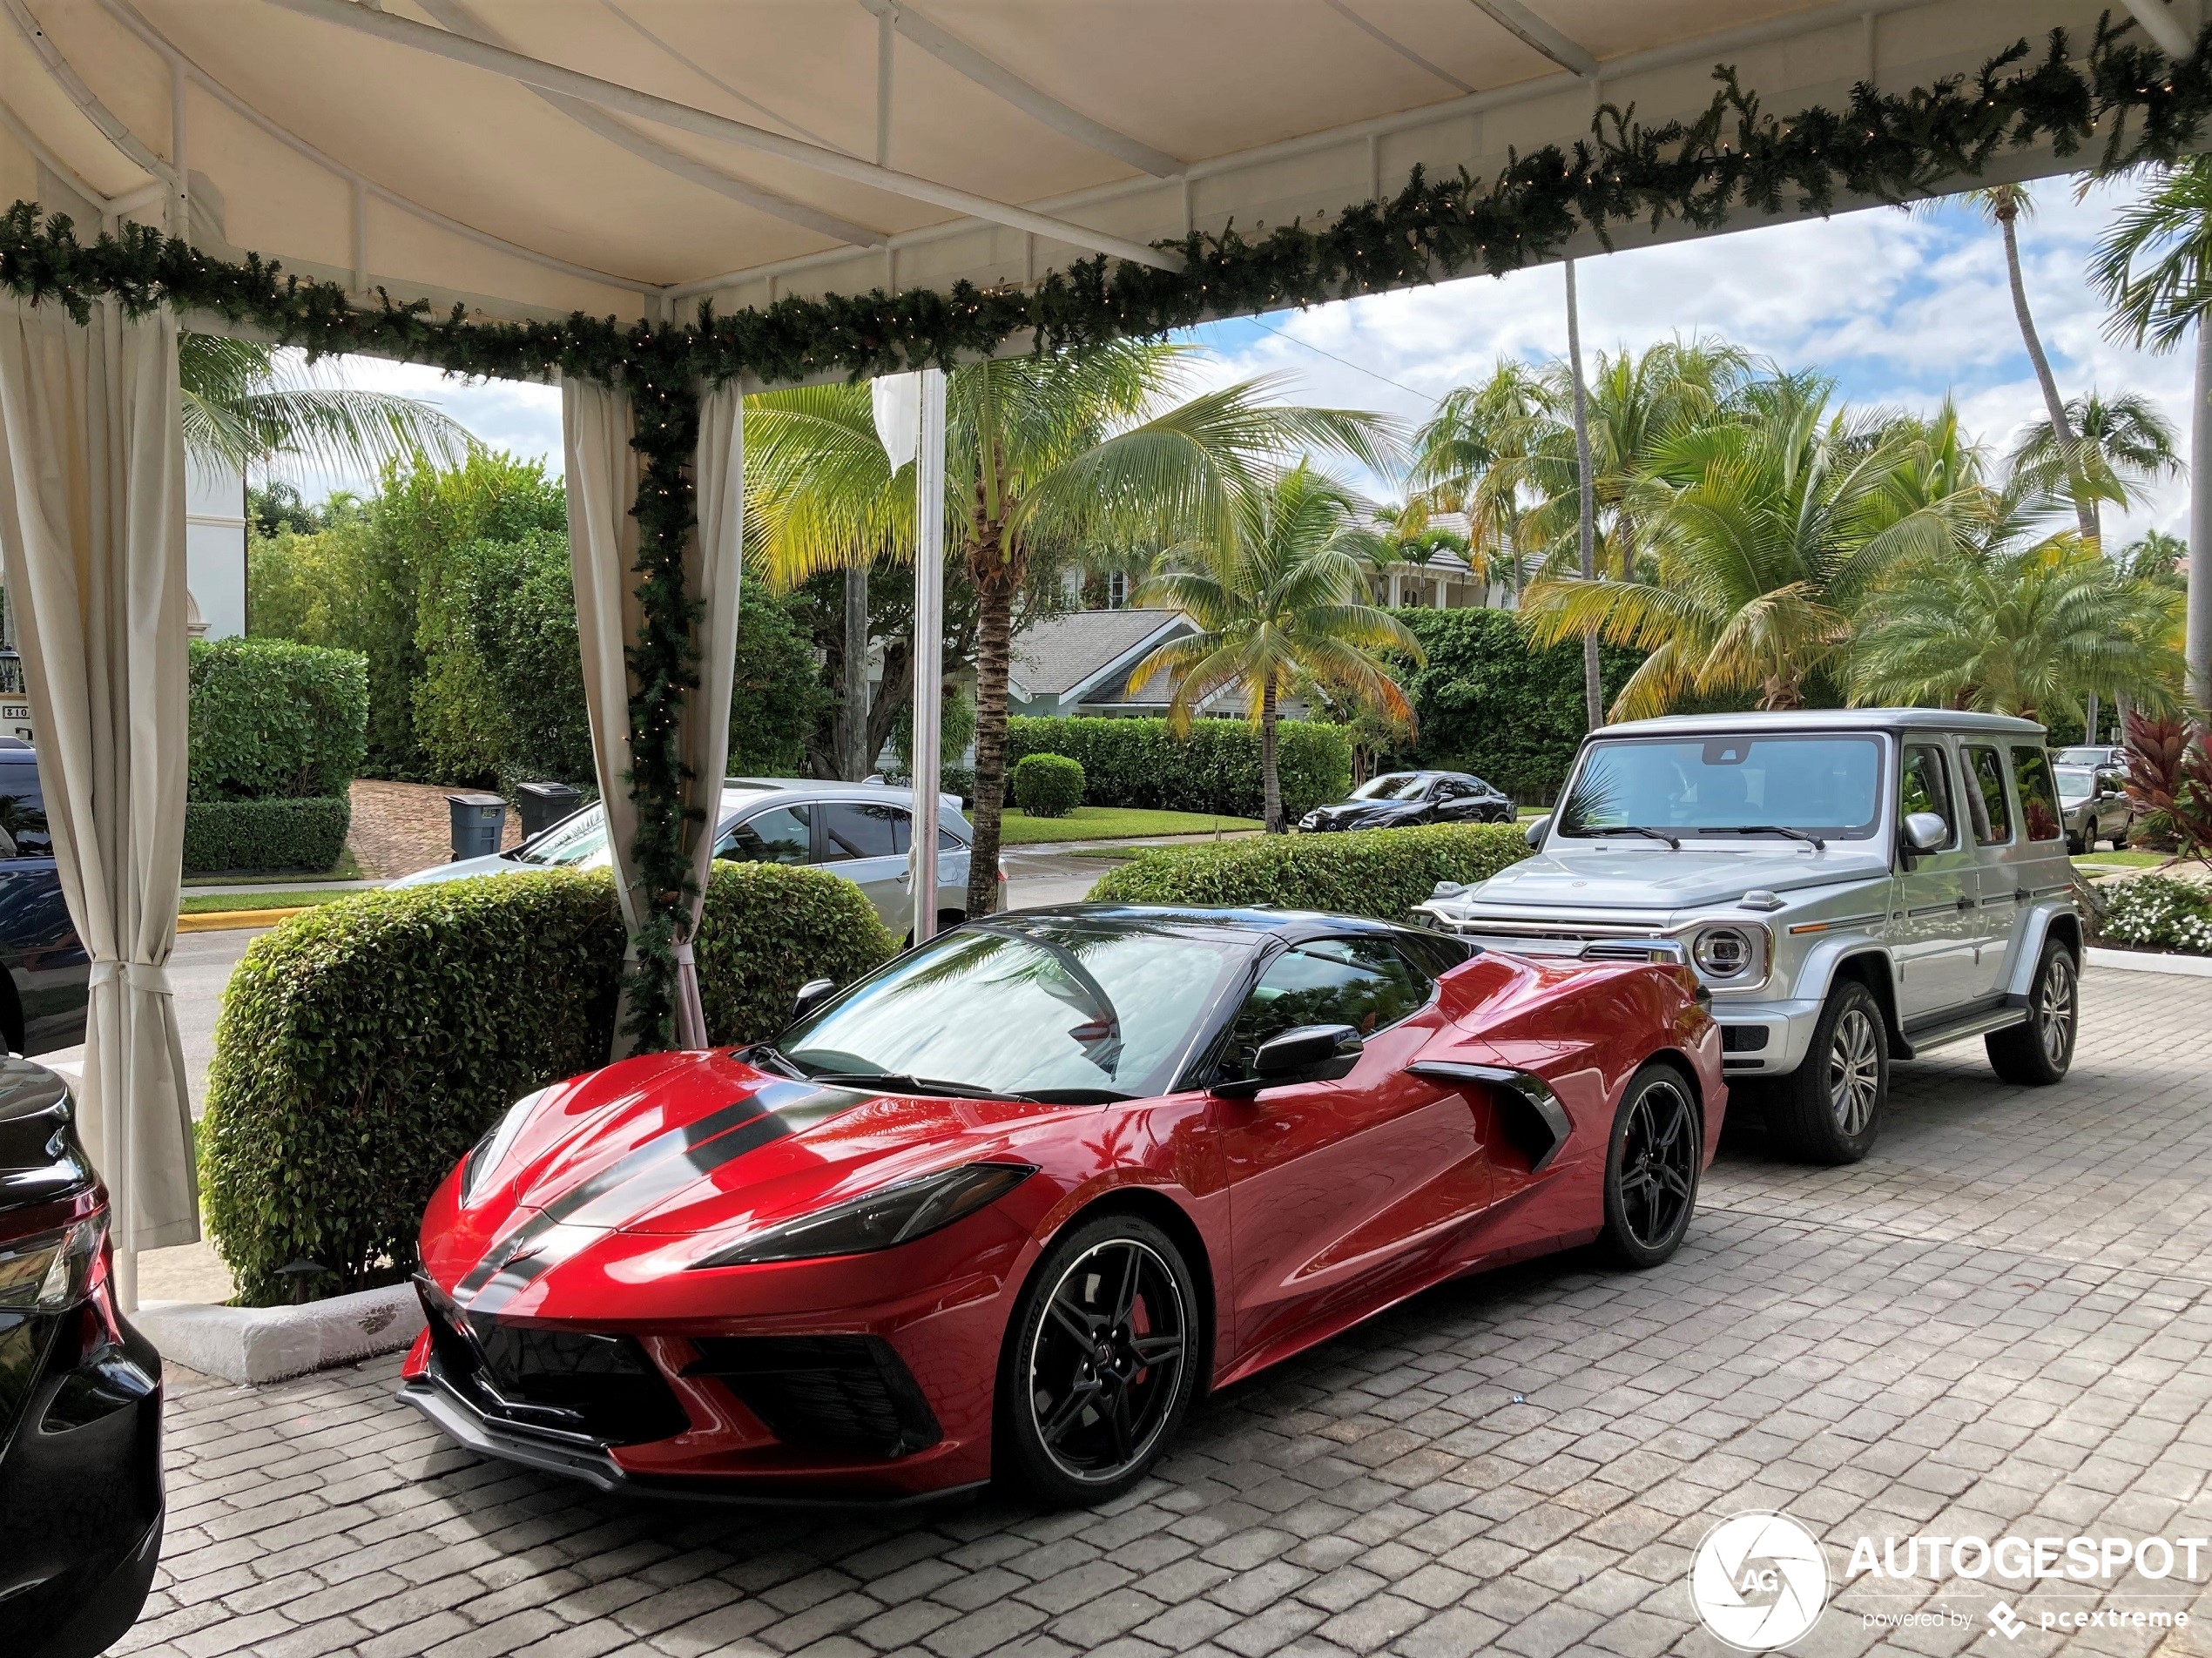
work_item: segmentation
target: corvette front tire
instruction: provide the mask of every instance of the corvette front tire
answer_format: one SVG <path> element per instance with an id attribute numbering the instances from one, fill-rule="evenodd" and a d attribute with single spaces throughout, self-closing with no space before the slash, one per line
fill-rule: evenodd
<path id="1" fill-rule="evenodd" d="M 1702 1118 L 1695 1091 L 1679 1068 L 1661 1060 L 1646 1063 L 1625 1088 L 1608 1143 L 1604 1193 L 1606 1250 L 1619 1264 L 1639 1270 L 1660 1264 L 1676 1252 L 1693 1215 L 1703 1164 Z"/>
<path id="2" fill-rule="evenodd" d="M 1001 1356 L 995 1409 L 998 1471 L 1048 1506 L 1076 1506 L 1108 1500 L 1142 1479 L 1177 1430 L 1197 1388 L 1204 1344 L 1197 1325 L 1201 1304 L 1184 1253 L 1163 1230 L 1134 1215 L 1112 1214 L 1070 1227 L 1047 1250 L 1017 1306 Z"/>

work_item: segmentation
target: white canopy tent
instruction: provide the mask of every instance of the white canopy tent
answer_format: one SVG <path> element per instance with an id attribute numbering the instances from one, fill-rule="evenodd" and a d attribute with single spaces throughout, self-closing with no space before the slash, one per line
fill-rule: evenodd
<path id="1" fill-rule="evenodd" d="M 1154 245 L 1201 233 L 1328 223 L 1349 206 L 1393 195 L 1414 168 L 1487 179 L 1514 155 L 1584 138 L 1605 103 L 1655 123 L 1703 111 L 1722 62 L 1773 112 L 1847 103 L 1854 82 L 1897 90 L 1973 73 L 2004 47 L 2063 27 L 2078 51 L 2094 37 L 2101 0 L 1103 0 L 1082 5 L 1009 0 L 0 0 L 0 202 L 30 201 L 88 226 L 156 225 L 224 261 L 258 254 L 376 306 L 379 293 L 488 320 L 594 317 L 672 322 L 707 300 L 722 313 L 825 295 L 1026 287 L 1095 253 L 1177 271 L 1183 256 Z M 100 348 L 73 358 L 51 339 L 57 320 L 9 300 L 49 401 L 108 374 L 111 410 L 44 426 L 27 392 L 1 409 L 0 470 L 113 498 L 91 516 L 55 512 L 7 543 L 11 587 L 73 551 L 92 604 L 24 639 L 36 684 L 95 685 L 76 654 L 131 665 L 97 719 L 39 717 L 39 731 L 79 733 L 42 750 L 73 810 L 57 829 L 81 846 L 71 908 L 97 951 L 95 1022 L 114 1050 L 84 1101 L 91 1143 L 127 1149 L 108 1163 L 127 1296 L 130 1254 L 191 1229 L 189 1163 L 163 974 L 175 896 L 183 769 L 148 757 L 184 739 L 180 654 L 152 650 L 180 590 L 183 497 L 162 453 L 178 440 L 116 388 L 114 363 L 175 362 L 173 322 L 130 322 L 103 300 L 90 326 Z M 621 507 L 631 397 L 570 396 L 572 520 L 601 771 L 625 763 L 617 732 L 631 534 Z M 735 396 L 711 391 L 691 478 L 700 494 L 692 578 L 705 697 L 729 687 L 743 446 Z M 2179 56 L 2202 25 L 2198 0 L 2127 0 L 2148 35 Z M 2039 147 L 2000 152 L 1985 176 L 2018 179 L 2079 165 Z M 705 763 L 721 728 L 685 703 L 682 751 Z M 918 685 L 917 770 L 934 755 L 935 691 Z M 923 399 L 923 442 L 942 441 L 942 381 Z M 1687 233 L 1678 220 L 1615 227 L 1615 239 Z M 1595 252 L 1587 231 L 1550 252 Z M 186 326 L 252 330 L 198 314 Z M 48 583 L 51 610 L 76 590 Z"/>

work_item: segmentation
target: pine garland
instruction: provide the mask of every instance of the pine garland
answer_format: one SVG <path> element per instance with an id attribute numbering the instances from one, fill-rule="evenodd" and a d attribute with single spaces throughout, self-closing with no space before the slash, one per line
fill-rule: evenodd
<path id="1" fill-rule="evenodd" d="M 1646 125 L 1617 104 L 1601 109 L 1588 140 L 1516 154 L 1487 182 L 1415 169 L 1395 196 L 1350 206 L 1325 226 L 1279 226 L 1254 239 L 1231 226 L 1157 245 L 1184 257 L 1177 272 L 1095 258 L 1051 273 L 1036 286 L 798 298 L 722 315 L 703 301 L 691 324 L 673 326 L 585 316 L 516 324 L 434 313 L 427 300 L 356 305 L 341 285 L 295 276 L 253 253 L 230 263 L 135 223 L 85 245 L 68 219 L 18 200 L 0 219 L 0 288 L 18 300 L 58 305 L 81 323 L 105 297 L 138 315 L 161 305 L 212 313 L 315 355 L 351 352 L 427 363 L 461 375 L 542 379 L 555 372 L 629 387 L 637 414 L 640 626 L 627 658 L 638 689 L 631 710 L 639 867 L 646 897 L 632 1001 L 641 1046 L 665 1046 L 672 1031 L 675 918 L 692 886 L 682 839 L 677 715 L 682 693 L 697 685 L 697 601 L 685 592 L 681 553 L 696 519 L 690 467 L 698 433 L 699 388 L 745 375 L 766 384 L 840 373 L 857 378 L 980 356 L 1027 334 L 1035 351 L 1077 350 L 1118 337 L 1157 335 L 1214 317 L 1305 306 L 1477 272 L 1503 273 L 1553 253 L 1584 228 L 1609 247 L 1613 227 L 1639 221 L 1716 231 L 1743 212 L 1830 213 L 1841 200 L 1911 201 L 1974 180 L 1999 154 L 2042 142 L 2068 158 L 2101 138 L 2100 171 L 2175 160 L 2199 142 L 2212 115 L 2212 26 L 2185 60 L 2171 60 L 2106 13 L 2082 61 L 2072 61 L 2065 31 L 2053 30 L 2039 59 L 2025 38 L 1968 76 L 1896 94 L 1859 84 L 1841 111 L 1815 105 L 1775 118 L 1722 66 L 1712 101 L 1697 120 Z"/>

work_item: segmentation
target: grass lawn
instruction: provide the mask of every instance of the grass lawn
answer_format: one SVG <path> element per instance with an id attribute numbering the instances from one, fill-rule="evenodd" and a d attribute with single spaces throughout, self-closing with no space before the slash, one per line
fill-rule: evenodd
<path id="1" fill-rule="evenodd" d="M 312 890 L 298 891 L 271 890 L 249 893 L 187 894 L 180 900 L 179 914 L 192 914 L 299 907 L 316 905 L 357 894 L 347 891 Z"/>
<path id="2" fill-rule="evenodd" d="M 1193 834 L 1260 829 L 1258 820 L 1167 811 L 1080 805 L 1063 818 L 1035 819 L 1017 808 L 1007 808 L 1001 818 L 1001 844 L 1008 846 L 1075 841 Z"/>
<path id="3" fill-rule="evenodd" d="M 2105 851 L 2074 857 L 2071 861 L 2077 866 L 2090 872 L 2121 868 L 2140 868 L 2155 866 L 2170 861 L 2173 854 L 2148 851 L 2128 850 L 2120 852 Z"/>

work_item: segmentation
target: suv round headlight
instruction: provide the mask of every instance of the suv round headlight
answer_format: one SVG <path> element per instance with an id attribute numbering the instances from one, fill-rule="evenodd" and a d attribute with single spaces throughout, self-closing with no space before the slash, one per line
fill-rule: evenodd
<path id="1" fill-rule="evenodd" d="M 1750 936 L 1741 928 L 1724 926 L 1707 929 L 1698 934 L 1691 950 L 1697 969 L 1712 979 L 1722 980 L 1740 977 L 1751 968 L 1756 960 L 1756 948 Z"/>

